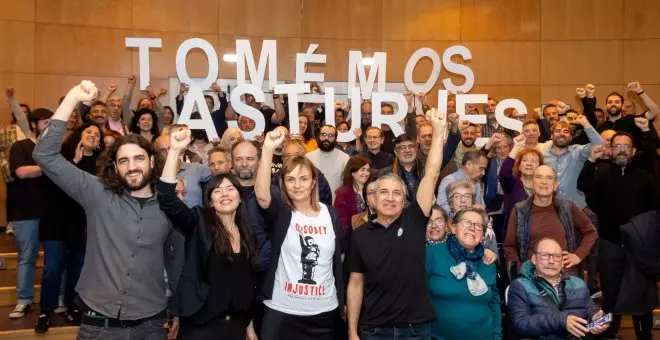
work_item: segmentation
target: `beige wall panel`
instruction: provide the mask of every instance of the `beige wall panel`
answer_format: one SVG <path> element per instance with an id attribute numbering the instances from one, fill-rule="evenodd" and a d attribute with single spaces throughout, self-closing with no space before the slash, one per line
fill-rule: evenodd
<path id="1" fill-rule="evenodd" d="M 126 30 L 55 25 L 37 24 L 36 29 L 35 73 L 74 75 L 121 76 L 127 76 L 131 73 L 130 62 L 130 50 L 124 47 L 125 37 L 131 36 L 130 31 Z"/>
<path id="2" fill-rule="evenodd" d="M 218 33 L 219 9 L 219 0 L 133 0 L 132 10 L 133 9 L 132 15 L 133 29 L 144 30 L 153 30 L 171 32 L 212 33 Z"/>
<path id="3" fill-rule="evenodd" d="M 300 37 L 301 31 L 301 12 L 302 0 L 278 0 L 276 3 L 270 0 L 244 0 L 240 1 L 232 0 L 220 0 L 219 5 L 219 33 L 232 35 L 234 34 L 252 36 L 298 37 Z"/>
<path id="4" fill-rule="evenodd" d="M 584 87 L 585 84 L 571 84 L 573 85 L 549 86 L 541 86 L 541 102 L 545 104 L 554 99 L 558 99 L 566 103 L 572 105 L 570 106 L 580 112 L 584 111 L 579 97 L 577 97 L 575 89 L 578 87 Z M 604 84 L 594 83 L 596 90 L 597 106 L 604 109 L 605 105 L 605 96 L 614 91 L 621 92 L 624 90 L 623 85 L 615 84 Z"/>
<path id="5" fill-rule="evenodd" d="M 623 70 L 623 82 L 626 83 L 633 81 L 639 81 L 643 84 L 660 84 L 660 39 L 654 40 L 646 39 L 648 40 L 628 40 L 624 41 Z"/>
<path id="6" fill-rule="evenodd" d="M 34 75 L 25 73 L 0 73 L 0 91 L 1 89 L 0 98 L 0 124 L 8 124 L 11 119 L 11 109 L 6 103 L 5 89 L 10 88 L 15 88 L 15 95 L 19 103 L 23 103 L 27 104 L 32 108 L 34 108 Z"/>
<path id="7" fill-rule="evenodd" d="M 166 78 L 170 76 L 176 76 L 176 54 L 180 45 L 186 40 L 192 38 L 199 38 L 207 41 L 217 50 L 217 35 L 201 34 L 143 31 L 133 31 L 131 36 L 150 38 L 161 38 L 163 47 L 160 50 L 154 49 L 150 53 L 150 68 L 151 78 Z M 191 77 L 206 77 L 208 73 L 208 62 L 205 53 L 200 49 L 193 49 L 189 51 L 186 61 L 186 65 L 188 73 Z M 139 75 L 139 53 L 137 48 L 131 48 L 132 74 Z"/>
<path id="8" fill-rule="evenodd" d="M 107 77 L 100 77 L 92 75 L 69 76 L 63 75 L 56 75 L 36 74 L 35 79 L 34 96 L 37 107 L 44 107 L 55 111 L 60 97 L 66 95 L 71 88 L 84 80 L 92 81 L 100 91 L 105 91 L 108 84 L 114 84 L 118 86 L 117 90 L 112 96 L 122 96 L 127 87 L 127 78 Z"/>
<path id="9" fill-rule="evenodd" d="M 3 21 L 0 21 L 0 72 L 34 72 L 34 53 L 35 31 L 35 24 L 31 23 Z"/>
<path id="10" fill-rule="evenodd" d="M 460 39 L 461 11 L 461 5 L 460 0 L 408 0 L 404 1 L 396 0 L 382 0 L 382 38 L 385 40 L 456 40 Z"/>
<path id="11" fill-rule="evenodd" d="M 624 13 L 623 19 L 624 23 L 624 38 L 634 38 L 638 39 L 643 38 L 660 38 L 660 1 L 654 0 L 625 0 Z"/>
<path id="12" fill-rule="evenodd" d="M 528 85 L 539 84 L 540 65 L 539 63 L 540 43 L 536 42 L 463 42 L 472 51 L 472 60 L 466 64 L 473 70 L 475 77 L 475 84 L 486 85 Z"/>
<path id="13" fill-rule="evenodd" d="M 300 44 L 301 39 L 295 38 L 254 37 L 240 37 L 225 35 L 220 35 L 218 38 L 218 57 L 220 64 L 220 77 L 227 79 L 236 79 L 236 63 L 229 63 L 222 60 L 222 55 L 226 53 L 236 54 L 236 39 L 249 39 L 254 57 L 254 61 L 258 66 L 261 49 L 264 40 L 271 40 L 273 39 L 277 41 L 277 76 L 280 81 L 289 80 L 295 80 L 296 53 L 303 53 Z M 264 79 L 268 80 L 268 70 Z M 308 45 L 304 45 L 306 51 Z M 247 73 L 247 67 L 245 71 Z"/>
<path id="14" fill-rule="evenodd" d="M 382 33 L 381 31 L 382 25 L 391 23 L 381 22 L 381 0 L 335 0 L 331 1 L 309 0 L 303 0 L 302 17 L 302 30 L 301 37 L 310 38 L 362 39 L 381 39 Z M 295 17 L 291 20 L 298 20 Z"/>
<path id="15" fill-rule="evenodd" d="M 0 20 L 30 21 L 34 21 L 35 15 L 35 0 L 0 0 Z"/>
<path id="16" fill-rule="evenodd" d="M 574 42 L 566 41 L 542 42 L 541 61 L 541 82 L 545 85 L 578 84 L 594 83 L 611 84 L 623 83 L 622 71 L 623 55 L 623 42 L 616 40 L 608 41 L 586 41 Z"/>
<path id="17" fill-rule="evenodd" d="M 541 5 L 540 0 L 462 0 L 461 9 L 461 39 L 466 40 L 537 40 L 540 38 L 541 18 L 540 20 Z"/>
<path id="18" fill-rule="evenodd" d="M 442 41 L 383 41 L 383 50 L 388 53 L 387 72 L 387 80 L 391 82 L 403 82 L 405 68 L 410 58 L 415 51 L 421 48 L 427 47 L 433 49 L 438 55 L 442 63 L 442 56 L 445 50 L 450 46 L 458 44 L 458 42 Z M 413 72 L 413 81 L 420 84 L 426 83 L 431 73 L 432 67 L 431 59 L 425 58 L 419 61 Z M 462 77 L 451 74 L 441 64 L 441 73 L 438 82 L 442 84 L 442 79 L 451 77 L 457 85 L 463 83 Z"/>
<path id="19" fill-rule="evenodd" d="M 605 39 L 621 39 L 623 32 L 623 20 L 624 0 L 542 0 L 542 38 L 549 40 Z"/>
<path id="20" fill-rule="evenodd" d="M 43 23 L 90 26 L 95 27 L 122 28 L 129 29 L 131 24 L 131 0 L 105 0 L 101 1 L 97 0 L 93 1 L 85 0 L 37 0 L 36 5 L 36 21 Z"/>
<path id="21" fill-rule="evenodd" d="M 308 48 L 310 43 L 319 44 L 319 47 L 316 53 L 322 53 L 327 55 L 327 62 L 325 65 L 321 64 L 309 64 L 308 71 L 313 72 L 325 73 L 325 81 L 346 81 L 348 77 L 348 58 L 350 50 L 362 51 L 364 58 L 373 56 L 375 52 L 384 52 L 380 41 L 376 40 L 341 40 L 312 38 L 313 39 L 302 39 L 301 44 L 300 53 L 304 53 Z M 293 76 L 290 80 L 295 80 L 295 66 Z M 365 68 L 367 77 L 368 77 L 369 68 Z M 388 60 L 388 74 L 390 71 L 389 64 Z M 293 57 L 295 62 L 295 54 Z"/>

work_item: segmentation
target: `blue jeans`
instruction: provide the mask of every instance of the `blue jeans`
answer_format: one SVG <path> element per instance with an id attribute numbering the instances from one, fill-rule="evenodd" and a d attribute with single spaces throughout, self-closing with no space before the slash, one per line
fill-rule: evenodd
<path id="1" fill-rule="evenodd" d="M 388 328 L 374 327 L 376 328 L 366 328 L 361 331 L 361 340 L 431 340 L 430 329 L 430 323 L 423 323 L 421 324 L 415 324 L 408 327 L 396 328 L 392 327 Z"/>
<path id="2" fill-rule="evenodd" d="M 167 340 L 168 329 L 164 327 L 167 321 L 166 318 L 156 318 L 132 327 L 102 327 L 90 325 L 83 323 L 80 327 L 76 339 L 79 340 Z"/>
<path id="3" fill-rule="evenodd" d="M 17 284 L 18 304 L 31 304 L 33 299 L 33 289 L 35 281 L 35 269 L 39 246 L 39 219 L 13 221 L 14 225 L 15 246 L 18 253 L 17 276 Z"/>
<path id="4" fill-rule="evenodd" d="M 64 302 L 67 307 L 71 308 L 75 308 L 74 300 L 75 298 L 75 287 L 78 281 L 84 260 L 84 247 L 71 246 L 62 241 L 43 241 L 43 247 L 45 252 L 44 267 L 42 278 L 41 291 L 41 309 L 47 311 L 51 311 L 57 308 L 63 274 L 66 267 L 66 272 L 64 296 Z"/>

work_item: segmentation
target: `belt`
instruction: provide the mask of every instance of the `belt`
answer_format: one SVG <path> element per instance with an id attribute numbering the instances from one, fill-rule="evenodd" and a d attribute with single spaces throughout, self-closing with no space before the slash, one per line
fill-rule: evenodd
<path id="1" fill-rule="evenodd" d="M 82 324 L 106 328 L 110 327 L 121 328 L 128 328 L 137 326 L 145 322 L 155 319 L 162 318 L 166 318 L 167 316 L 165 310 L 153 316 L 145 318 L 134 320 L 119 320 L 121 319 L 107 317 L 91 310 L 84 314 L 82 320 Z"/>

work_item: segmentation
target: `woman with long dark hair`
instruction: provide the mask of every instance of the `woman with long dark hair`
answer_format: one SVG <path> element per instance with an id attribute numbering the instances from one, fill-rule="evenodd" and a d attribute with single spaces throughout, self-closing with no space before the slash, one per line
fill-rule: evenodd
<path id="1" fill-rule="evenodd" d="M 359 156 L 354 156 L 349 159 L 344 169 L 343 176 L 343 183 L 342 187 L 338 188 L 335 193 L 334 206 L 338 213 L 342 227 L 346 232 L 351 226 L 351 218 L 355 215 L 367 210 L 367 205 L 366 198 L 363 194 L 363 188 L 366 182 L 369 178 L 371 174 L 371 161 L 365 157 Z"/>
<path id="2" fill-rule="evenodd" d="M 186 262 L 170 307 L 172 313 L 180 318 L 180 339 L 209 339 L 246 340 L 246 333 L 249 339 L 254 339 L 254 333 L 248 311 L 254 299 L 253 269 L 256 262 L 257 252 L 254 234 L 252 230 L 247 211 L 239 190 L 240 184 L 232 174 L 221 174 L 212 178 L 205 187 L 202 206 L 189 208 L 177 196 L 175 189 L 177 182 L 176 174 L 180 155 L 186 150 L 191 141 L 191 131 L 186 128 L 172 133 L 170 146 L 166 159 L 161 178 L 157 185 L 157 196 L 161 209 L 168 217 L 176 228 L 180 228 L 186 238 Z"/>
<path id="3" fill-rule="evenodd" d="M 158 118 L 156 114 L 152 109 L 144 108 L 137 111 L 134 115 L 132 119 L 130 124 L 129 129 L 131 133 L 143 136 L 147 141 L 152 142 L 157 138 L 160 134 L 158 123 Z"/>
<path id="4" fill-rule="evenodd" d="M 296 156 L 286 161 L 279 173 L 281 197 L 271 195 L 271 166 L 274 150 L 285 140 L 285 134 L 278 129 L 268 133 L 265 138 L 255 184 L 255 192 L 258 204 L 264 209 L 264 219 L 271 221 L 272 256 L 262 291 L 265 308 L 260 340 L 334 340 L 339 327 L 340 314 L 345 304 L 344 281 L 341 255 L 343 250 L 340 243 L 343 234 L 337 214 L 333 208 L 319 202 L 317 173 L 312 162 L 303 156 Z"/>
<path id="5" fill-rule="evenodd" d="M 67 309 L 67 320 L 80 320 L 80 315 L 74 302 L 76 294 L 75 290 L 82 268 L 85 254 L 86 234 L 86 215 L 83 208 L 46 177 L 46 181 L 44 185 L 44 194 L 48 202 L 58 203 L 45 205 L 39 228 L 39 237 L 45 252 L 44 267 L 41 284 L 40 316 L 34 331 L 38 333 L 43 333 L 48 331 L 53 312 L 58 306 L 61 280 L 65 279 L 65 292 L 62 303 Z M 61 152 L 64 158 L 80 169 L 93 175 L 97 173 L 96 166 L 97 160 L 105 148 L 102 131 L 99 126 L 88 121 L 72 132 L 68 140 L 63 144 Z"/>

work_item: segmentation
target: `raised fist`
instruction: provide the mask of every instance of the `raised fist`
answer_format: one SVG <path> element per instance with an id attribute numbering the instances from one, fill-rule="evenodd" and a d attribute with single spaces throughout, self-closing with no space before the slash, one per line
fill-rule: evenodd
<path id="1" fill-rule="evenodd" d="M 172 132 L 170 138 L 170 150 L 180 152 L 187 148 L 191 141 L 191 132 L 189 128 L 184 128 L 179 130 Z"/>
<path id="2" fill-rule="evenodd" d="M 94 100 L 98 94 L 98 90 L 95 84 L 91 81 L 83 80 L 80 84 L 75 86 L 70 90 L 66 96 L 66 98 L 74 99 L 77 102 L 85 102 Z"/>
<path id="3" fill-rule="evenodd" d="M 10 100 L 14 98 L 15 92 L 14 88 L 7 88 L 6 91 L 6 95 L 9 100 Z"/>
<path id="4" fill-rule="evenodd" d="M 111 93 L 115 92 L 117 89 L 117 85 L 115 84 L 109 84 L 107 87 L 108 92 Z"/>
<path id="5" fill-rule="evenodd" d="M 649 125 L 649 120 L 643 117 L 637 117 L 635 118 L 634 119 L 635 125 L 641 130 L 644 132 L 646 132 L 650 130 Z"/>
<path id="6" fill-rule="evenodd" d="M 131 75 L 130 77 L 129 75 L 128 82 L 130 84 L 135 84 L 137 79 L 135 75 Z"/>
<path id="7" fill-rule="evenodd" d="M 159 97 L 166 94 L 168 92 L 166 88 L 161 88 L 158 94 Z"/>
<path id="8" fill-rule="evenodd" d="M 562 114 L 565 113 L 568 109 L 568 105 L 565 103 L 561 101 L 557 100 L 555 106 L 556 104 L 557 109 L 561 115 Z"/>
<path id="9" fill-rule="evenodd" d="M 286 134 L 281 131 L 277 130 L 273 130 L 273 131 L 268 132 L 264 140 L 263 146 L 264 148 L 268 148 L 272 150 L 276 149 L 284 140 L 286 136 Z"/>
<path id="10" fill-rule="evenodd" d="M 578 124 L 586 128 L 586 126 L 587 128 L 590 124 L 587 118 L 583 115 L 579 115 L 574 119 L 572 123 L 577 125 Z"/>
<path id="11" fill-rule="evenodd" d="M 586 92 L 585 88 L 576 88 L 576 93 L 581 99 L 586 97 Z"/>
<path id="12" fill-rule="evenodd" d="M 342 109 L 344 105 L 344 102 L 342 101 L 336 101 L 335 104 L 335 109 Z"/>
<path id="13" fill-rule="evenodd" d="M 211 85 L 211 90 L 214 92 L 218 93 L 222 92 L 222 91 L 219 85 L 215 82 Z"/>
<path id="14" fill-rule="evenodd" d="M 184 83 L 181 83 L 179 89 L 179 94 L 183 94 L 188 91 L 189 87 L 188 84 Z"/>
<path id="15" fill-rule="evenodd" d="M 593 98 L 595 93 L 595 86 L 592 84 L 589 84 L 585 85 L 586 94 L 588 98 Z"/>
<path id="16" fill-rule="evenodd" d="M 513 141 L 515 146 L 520 147 L 524 147 L 526 143 L 526 138 L 524 134 L 521 134 L 516 137 L 515 137 Z"/>
<path id="17" fill-rule="evenodd" d="M 635 92 L 636 94 L 640 94 L 643 90 L 639 82 L 637 81 L 635 81 L 628 84 L 627 85 L 628 90 Z"/>
<path id="18" fill-rule="evenodd" d="M 602 158 L 602 157 L 604 153 L 605 149 L 603 146 L 604 145 L 596 145 L 591 148 L 589 158 L 594 161 L 597 159 Z"/>
<path id="19" fill-rule="evenodd" d="M 501 142 L 504 138 L 504 136 L 500 133 L 494 133 L 491 137 L 491 143 L 494 144 Z"/>
<path id="20" fill-rule="evenodd" d="M 434 129 L 437 128 L 443 129 L 446 125 L 447 119 L 446 114 L 439 111 L 434 108 L 426 112 L 426 116 L 427 120 L 431 123 Z"/>

